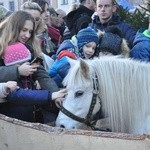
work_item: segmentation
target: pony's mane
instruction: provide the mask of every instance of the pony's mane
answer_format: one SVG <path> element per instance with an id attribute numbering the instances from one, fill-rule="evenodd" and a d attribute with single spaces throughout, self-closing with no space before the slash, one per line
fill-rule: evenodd
<path id="1" fill-rule="evenodd" d="M 86 62 L 90 69 L 90 76 L 95 72 L 98 78 L 99 85 L 100 89 L 100 95 L 102 102 L 102 109 L 105 115 L 105 116 L 109 115 L 109 121 L 113 131 L 124 132 L 133 132 L 135 131 L 130 131 L 133 126 L 137 123 L 141 122 L 141 124 L 137 126 L 140 128 L 142 124 L 147 119 L 142 114 L 147 114 L 150 106 L 150 102 L 149 98 L 150 94 L 150 87 L 149 89 L 150 81 L 150 74 L 149 76 L 150 68 L 150 64 L 148 63 L 136 61 L 128 58 L 118 58 L 111 56 L 106 56 L 108 57 L 103 56 L 103 57 L 87 61 Z M 80 60 L 75 65 L 75 66 L 71 68 L 63 83 L 69 87 L 74 86 L 77 82 L 84 86 L 86 82 L 80 70 Z M 132 117 L 136 115 L 138 117 Z"/>
<path id="2" fill-rule="evenodd" d="M 134 133 L 134 131 L 129 131 L 134 128 L 142 128 L 142 124 L 146 121 L 145 114 L 148 114 L 148 109 L 150 105 L 149 97 L 150 95 L 150 90 L 149 86 L 150 82 L 150 74 L 149 76 L 150 69 L 150 65 L 149 63 L 141 62 L 130 59 L 126 59 L 111 57 L 101 57 L 103 58 L 93 60 L 91 64 L 95 71 L 98 76 L 98 78 L 100 89 L 100 96 L 102 100 L 102 105 L 103 111 L 106 116 L 109 115 L 109 121 L 113 131 L 122 132 Z M 134 127 L 137 121 L 137 124 L 141 123 L 138 127 Z"/>

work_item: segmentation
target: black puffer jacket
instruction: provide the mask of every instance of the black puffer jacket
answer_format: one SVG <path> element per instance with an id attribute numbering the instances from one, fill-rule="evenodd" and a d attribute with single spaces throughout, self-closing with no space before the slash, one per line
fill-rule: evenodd
<path id="1" fill-rule="evenodd" d="M 93 11 L 82 5 L 80 5 L 78 9 L 74 10 L 69 13 L 68 14 L 66 17 L 66 25 L 68 28 L 68 30 L 65 30 L 63 37 L 65 41 L 65 39 L 71 39 L 72 36 L 77 34 L 79 30 L 80 30 L 87 27 L 92 21 L 91 17 L 94 12 L 95 11 Z"/>

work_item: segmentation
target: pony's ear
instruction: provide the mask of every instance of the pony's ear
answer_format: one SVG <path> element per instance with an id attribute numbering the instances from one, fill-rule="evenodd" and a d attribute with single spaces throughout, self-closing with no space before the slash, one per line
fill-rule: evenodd
<path id="1" fill-rule="evenodd" d="M 80 62 L 80 67 L 82 75 L 87 79 L 89 79 L 90 78 L 89 73 L 89 68 L 87 64 L 84 60 L 81 59 Z"/>

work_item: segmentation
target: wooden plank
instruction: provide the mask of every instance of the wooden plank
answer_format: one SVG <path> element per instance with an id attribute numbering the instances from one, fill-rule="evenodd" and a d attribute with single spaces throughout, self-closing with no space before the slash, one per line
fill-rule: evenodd
<path id="1" fill-rule="evenodd" d="M 0 115 L 0 149 L 3 150 L 28 150 L 26 149 L 33 150 L 87 150 L 140 150 L 149 150 L 150 148 L 150 136 L 148 135 L 138 135 L 110 133 L 96 131 L 80 130 L 71 130 L 53 127 L 47 125 L 36 123 L 29 123 L 15 119 L 7 117 L 3 115 Z"/>

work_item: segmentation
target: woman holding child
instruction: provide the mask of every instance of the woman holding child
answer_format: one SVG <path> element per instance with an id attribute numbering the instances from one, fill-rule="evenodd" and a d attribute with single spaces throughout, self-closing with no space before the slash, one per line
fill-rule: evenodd
<path id="1" fill-rule="evenodd" d="M 32 65 L 28 62 L 24 62 L 20 64 L 15 65 L 11 65 L 5 66 L 4 55 L 5 57 L 5 52 L 9 47 L 18 42 L 25 45 L 25 47 L 29 50 L 31 58 L 29 61 L 33 60 L 35 57 L 40 56 L 41 52 L 40 47 L 34 37 L 35 33 L 35 23 L 33 17 L 28 13 L 24 11 L 16 11 L 9 17 L 0 24 L 0 57 L 1 55 L 0 62 L 0 66 L 1 75 L 0 82 L 15 81 L 19 82 L 22 76 L 25 77 L 30 77 L 34 81 L 38 81 L 42 90 L 37 90 L 32 87 L 34 87 L 34 82 L 31 82 L 32 88 L 24 89 L 24 87 L 21 87 L 10 93 L 7 97 L 7 103 L 0 103 L 0 113 L 19 119 L 32 122 L 35 121 L 34 118 L 35 107 L 38 106 L 44 107 L 44 111 L 50 111 L 51 107 L 51 100 L 55 100 L 56 102 L 61 103 L 63 98 L 67 93 L 65 89 L 59 91 L 59 89 L 56 84 L 48 75 L 42 65 L 36 64 Z M 45 118 L 50 118 L 50 116 L 44 116 L 44 119 L 38 122 L 45 122 L 43 123 L 49 122 Z M 45 96 L 41 96 L 40 103 L 36 93 L 43 95 L 46 93 Z M 30 94 L 31 93 L 35 96 L 31 96 Z M 25 97 L 24 94 L 30 98 Z M 35 95 L 33 94 L 35 91 Z"/>

